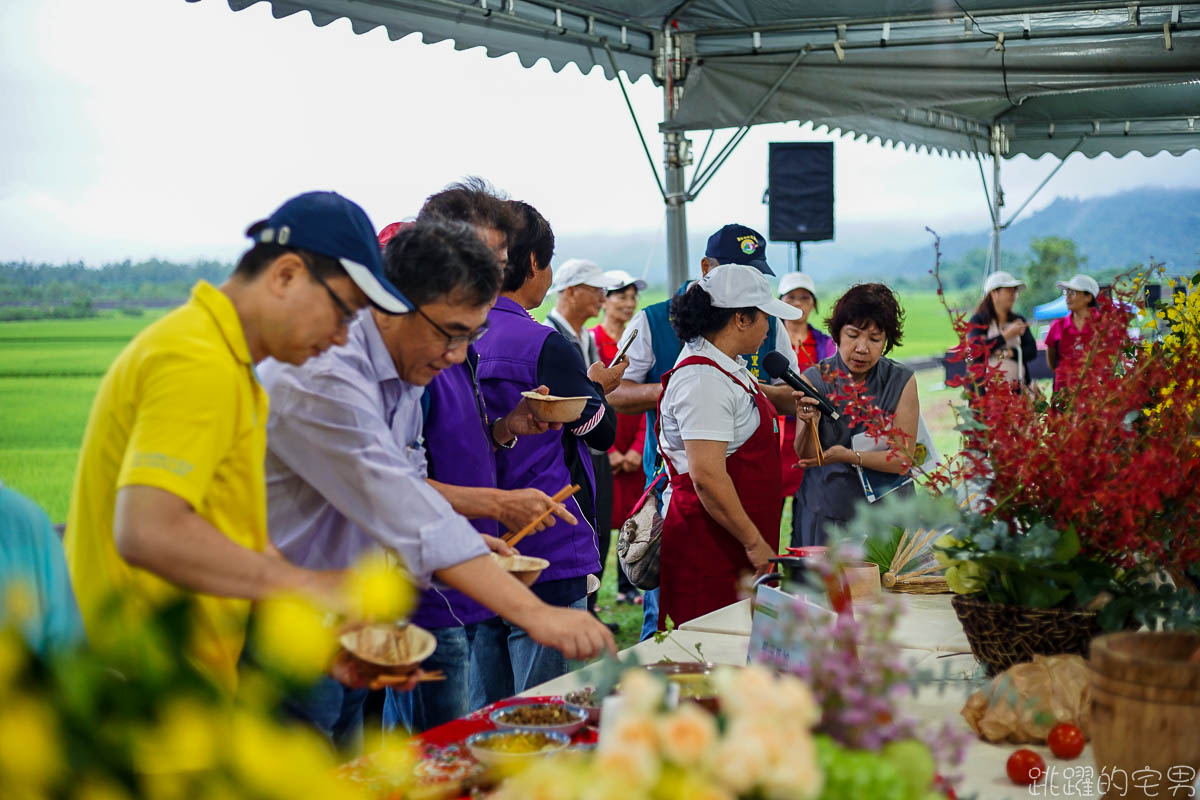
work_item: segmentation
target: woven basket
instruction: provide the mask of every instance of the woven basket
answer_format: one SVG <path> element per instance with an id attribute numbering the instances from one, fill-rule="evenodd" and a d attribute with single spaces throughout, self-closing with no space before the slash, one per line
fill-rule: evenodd
<path id="1" fill-rule="evenodd" d="M 1098 612 L 1064 609 L 1036 608 L 999 604 L 973 599 L 966 595 L 955 594 L 951 600 L 976 660 L 984 666 L 989 676 L 993 676 L 1015 664 L 1031 661 L 1033 655 L 1078 654 L 1086 659 L 1092 638 L 1101 632 L 1096 620 Z"/>

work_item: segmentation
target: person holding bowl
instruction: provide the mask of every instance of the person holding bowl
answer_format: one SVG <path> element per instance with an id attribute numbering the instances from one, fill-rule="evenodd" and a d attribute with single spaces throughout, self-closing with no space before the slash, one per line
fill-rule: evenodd
<path id="1" fill-rule="evenodd" d="M 830 527 L 849 520 L 867 497 L 860 475 L 863 469 L 898 476 L 907 473 L 918 430 L 919 402 L 914 372 L 885 356 L 901 341 L 904 315 L 895 294 L 880 282 L 852 286 L 836 303 L 827 321 L 838 352 L 804 371 L 802 377 L 844 413 L 837 422 L 819 413 L 815 400 L 797 392 L 797 428 L 793 444 L 804 474 L 795 511 L 800 518 L 801 540 L 792 545 L 825 545 Z M 876 409 L 893 416 L 892 428 L 903 433 L 902 441 L 879 442 L 866 435 L 862 427 L 852 425 L 843 405 L 833 398 L 848 391 L 855 383 Z M 810 433 L 810 420 L 816 420 L 821 449 L 819 460 Z M 913 492 L 910 482 L 896 491 Z"/>
<path id="2" fill-rule="evenodd" d="M 667 616 L 677 625 L 737 601 L 737 582 L 744 573 L 765 574 L 778 551 L 781 508 L 781 467 L 776 410 L 738 354 L 756 352 L 767 335 L 769 317 L 796 320 L 803 313 L 774 297 L 764 273 L 751 266 L 728 264 L 715 267 L 671 302 L 670 323 L 684 346 L 673 368 L 663 376 L 656 437 L 670 477 L 665 503 L 660 562 L 659 630 L 663 630 Z"/>
<path id="3" fill-rule="evenodd" d="M 984 295 L 968 322 L 968 341 L 981 343 L 987 348 L 988 361 L 1001 372 L 1005 380 L 1017 391 L 1030 383 L 1029 365 L 1037 356 L 1037 347 L 1025 318 L 1013 311 L 1017 295 L 1027 284 L 1004 271 L 998 271 L 988 276 L 984 284 Z"/>

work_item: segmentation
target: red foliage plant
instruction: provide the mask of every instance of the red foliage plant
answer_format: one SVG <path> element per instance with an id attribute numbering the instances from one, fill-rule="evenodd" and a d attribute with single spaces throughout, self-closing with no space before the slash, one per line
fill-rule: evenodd
<path id="1" fill-rule="evenodd" d="M 981 337 L 970 338 L 964 314 L 948 310 L 961 341 L 955 359 L 967 361 L 966 375 L 950 383 L 968 388 L 969 406 L 961 411 L 967 427 L 964 450 L 928 479 L 935 492 L 963 483 L 987 486 L 982 510 L 1023 530 L 1039 520 L 1061 531 L 1073 524 L 1084 555 L 1125 568 L 1141 556 L 1168 567 L 1184 567 L 1200 559 L 1200 441 L 1197 436 L 1196 408 L 1200 408 L 1200 364 L 1195 359 L 1167 357 L 1160 345 L 1131 342 L 1127 332 L 1132 305 L 1102 298 L 1089 322 L 1080 360 L 1059 374 L 1059 389 L 1048 402 L 1035 392 L 1015 391 L 991 362 Z M 1117 291 L 1116 300 L 1130 300 L 1134 293 Z"/>

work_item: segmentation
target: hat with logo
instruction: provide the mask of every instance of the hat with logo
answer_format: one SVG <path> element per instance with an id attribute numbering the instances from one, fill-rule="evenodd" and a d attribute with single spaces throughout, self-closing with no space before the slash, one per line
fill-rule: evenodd
<path id="1" fill-rule="evenodd" d="M 554 269 L 554 281 L 549 291 L 553 293 L 562 291 L 573 286 L 584 285 L 607 290 L 613 285 L 613 279 L 610 273 L 605 272 L 599 265 L 592 261 L 584 259 L 569 259 Z"/>
<path id="2" fill-rule="evenodd" d="M 756 268 L 747 265 L 729 264 L 715 267 L 699 280 L 698 285 L 709 294 L 711 304 L 718 308 L 738 308 L 755 307 L 772 316 L 787 320 L 800 319 L 804 312 L 776 298 L 772 293 L 770 284 L 763 273 Z"/>
<path id="3" fill-rule="evenodd" d="M 1098 282 L 1093 278 L 1084 274 L 1077 274 L 1068 281 L 1062 281 L 1056 282 L 1057 287 L 1064 290 L 1069 289 L 1090 294 L 1094 299 L 1098 298 L 1100 289 Z"/>
<path id="4" fill-rule="evenodd" d="M 708 238 L 705 256 L 716 261 L 720 264 L 738 264 L 752 266 L 767 275 L 775 275 L 765 258 L 766 241 L 758 232 L 746 226 L 738 224 L 727 224 Z"/>
<path id="5" fill-rule="evenodd" d="M 251 225 L 246 234 L 257 243 L 273 244 L 307 251 L 337 260 L 350 278 L 363 292 L 371 303 L 387 313 L 399 314 L 411 311 L 414 305 L 384 277 L 382 260 L 373 225 L 361 207 L 335 192 L 308 192 L 289 199 L 268 218 Z"/>
<path id="6" fill-rule="evenodd" d="M 808 291 L 815 300 L 816 296 L 815 284 L 812 278 L 809 274 L 801 272 L 791 272 L 784 275 L 779 282 L 778 293 L 779 298 L 785 296 L 789 293 L 798 289 L 803 289 Z"/>
<path id="7" fill-rule="evenodd" d="M 625 270 L 617 269 L 606 272 L 610 279 L 610 283 L 606 291 L 611 292 L 623 290 L 631 286 L 635 287 L 639 292 L 644 290 L 647 285 L 646 281 L 634 277 Z"/>
<path id="8" fill-rule="evenodd" d="M 1006 271 L 997 271 L 987 276 L 983 286 L 983 292 L 984 296 L 989 295 L 993 290 L 1001 288 L 1026 288 L 1026 283 L 1016 278 Z"/>

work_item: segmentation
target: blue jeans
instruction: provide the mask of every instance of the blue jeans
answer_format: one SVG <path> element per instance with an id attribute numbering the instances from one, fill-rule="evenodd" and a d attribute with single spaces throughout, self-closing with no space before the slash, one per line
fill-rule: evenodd
<path id="1" fill-rule="evenodd" d="M 643 624 L 640 641 L 645 641 L 658 631 L 659 588 L 650 590 L 646 590 L 643 594 Z"/>
<path id="2" fill-rule="evenodd" d="M 384 731 L 390 731 L 399 725 L 418 733 L 461 717 L 477 709 L 563 675 L 568 671 L 567 660 L 556 650 L 538 644 L 522 629 L 497 616 L 465 627 L 434 629 L 438 649 L 421 665 L 424 670 L 442 669 L 446 676 L 446 681 L 421 683 L 411 692 L 387 691 L 383 715 Z M 571 608 L 586 609 L 585 597 L 571 603 Z"/>
<path id="3" fill-rule="evenodd" d="M 361 749 L 361 739 L 363 720 L 363 706 L 368 693 L 366 689 L 350 689 L 329 676 L 324 676 L 304 692 L 286 697 L 283 702 L 283 710 L 289 716 L 313 727 L 326 737 L 339 751 L 349 752 Z"/>
<path id="4" fill-rule="evenodd" d="M 443 681 L 420 683 L 413 691 L 403 692 L 387 689 L 383 710 L 383 725 L 386 732 L 401 726 L 414 733 L 419 733 L 463 716 L 473 710 L 470 704 L 470 685 L 472 677 L 476 672 L 472 649 L 478 623 L 462 627 L 439 628 L 431 630 L 437 641 L 435 652 L 422 663 L 422 669 L 429 671 L 440 668 L 447 678 Z"/>

